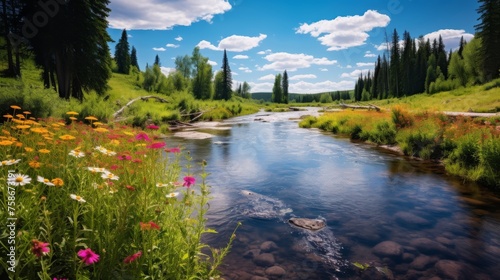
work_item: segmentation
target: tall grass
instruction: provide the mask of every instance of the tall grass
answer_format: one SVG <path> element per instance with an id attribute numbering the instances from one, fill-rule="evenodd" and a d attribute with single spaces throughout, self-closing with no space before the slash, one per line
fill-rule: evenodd
<path id="1" fill-rule="evenodd" d="M 77 121 L 66 124 L 63 120 L 47 119 L 33 121 L 29 113 L 20 113 L 24 116 L 9 118 L 1 127 L 0 146 L 0 219 L 15 218 L 15 245 L 8 242 L 10 231 L 5 226 L 0 229 L 0 255 L 6 256 L 11 246 L 15 246 L 17 260 L 15 272 L 8 272 L 11 278 L 19 279 L 207 279 L 218 276 L 217 268 L 228 251 L 234 236 L 230 238 L 228 246 L 219 250 L 210 247 L 201 240 L 204 235 L 216 233 L 205 225 L 211 188 L 205 183 L 206 173 L 192 175 L 190 165 L 182 167 L 179 160 L 183 157 L 190 161 L 189 154 L 181 153 L 177 147 L 168 147 L 168 143 L 155 139 L 156 130 L 143 131 L 120 125 L 109 127 L 99 124 L 95 118 L 85 118 L 90 124 Z M 7 277 L 8 263 L 1 261 L 3 268 L 0 278 Z M 10 115 L 15 116 L 24 110 L 10 108 Z"/>

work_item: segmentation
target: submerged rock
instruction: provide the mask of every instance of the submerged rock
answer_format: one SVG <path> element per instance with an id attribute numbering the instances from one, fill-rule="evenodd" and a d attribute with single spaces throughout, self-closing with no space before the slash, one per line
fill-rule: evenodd
<path id="1" fill-rule="evenodd" d="M 268 267 L 274 265 L 275 261 L 274 255 L 269 253 L 263 253 L 253 258 L 254 263 L 260 266 Z"/>
<path id="2" fill-rule="evenodd" d="M 298 218 L 292 218 L 288 220 L 291 224 L 296 226 L 302 228 L 310 230 L 318 230 L 324 228 L 326 225 L 325 221 L 320 219 L 316 219 Z"/>
<path id="3" fill-rule="evenodd" d="M 260 250 L 263 252 L 270 252 L 275 250 L 279 248 L 278 247 L 273 241 L 264 241 L 260 246 Z"/>
<path id="4" fill-rule="evenodd" d="M 372 250 L 374 254 L 380 257 L 386 257 L 393 258 L 397 259 L 402 257 L 403 253 L 403 247 L 399 244 L 395 242 L 391 241 L 385 241 L 376 245 Z"/>
<path id="5" fill-rule="evenodd" d="M 424 227 L 432 225 L 432 222 L 414 214 L 409 212 L 399 212 L 395 214 L 395 218 L 398 223 L 404 226 L 414 227 L 418 227 L 422 226 Z"/>
<path id="6" fill-rule="evenodd" d="M 286 274 L 286 272 L 282 267 L 278 266 L 274 266 L 267 268 L 265 271 L 266 274 L 272 277 L 281 277 Z"/>
<path id="7" fill-rule="evenodd" d="M 462 279 L 467 279 L 467 278 L 464 274 L 464 268 L 462 264 L 458 262 L 450 260 L 441 260 L 436 263 L 435 268 L 437 272 L 440 276 L 444 277 L 447 279 L 459 280 Z"/>

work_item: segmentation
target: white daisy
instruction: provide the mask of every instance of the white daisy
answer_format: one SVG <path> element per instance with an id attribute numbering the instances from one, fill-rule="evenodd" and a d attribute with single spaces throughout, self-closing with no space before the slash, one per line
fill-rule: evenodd
<path id="1" fill-rule="evenodd" d="M 162 183 L 158 183 L 157 182 L 156 187 L 167 187 L 170 185 L 168 184 Z"/>
<path id="2" fill-rule="evenodd" d="M 22 160 L 20 159 L 12 159 L 8 160 L 5 160 L 0 162 L 0 166 L 4 165 L 5 166 L 16 164 L 20 162 Z"/>
<path id="3" fill-rule="evenodd" d="M 80 196 L 74 194 L 70 194 L 70 198 L 72 198 L 72 199 L 77 201 L 81 203 L 85 203 L 87 201 Z"/>
<path id="4" fill-rule="evenodd" d="M 71 150 L 69 154 L 70 155 L 77 158 L 80 158 L 85 156 L 85 153 L 78 150 Z"/>
<path id="5" fill-rule="evenodd" d="M 173 198 L 178 196 L 179 194 L 179 192 L 174 192 L 167 194 L 166 197 L 169 198 Z"/>
<path id="6" fill-rule="evenodd" d="M 48 186 L 55 186 L 55 184 L 53 184 L 50 180 L 40 176 L 37 176 L 37 181 L 43 183 Z"/>
<path id="7" fill-rule="evenodd" d="M 31 178 L 27 175 L 26 175 L 18 173 L 17 174 L 13 174 L 13 176 L 9 176 L 8 180 L 8 184 L 11 185 L 18 186 L 22 186 L 31 183 Z"/>
<path id="8" fill-rule="evenodd" d="M 119 180 L 119 176 L 116 175 L 108 171 L 109 172 L 103 172 L 101 175 L 102 178 L 104 179 L 115 180 Z"/>
<path id="9" fill-rule="evenodd" d="M 94 167 L 87 167 L 88 170 L 94 173 L 104 173 L 109 172 L 108 170 L 104 168 Z"/>

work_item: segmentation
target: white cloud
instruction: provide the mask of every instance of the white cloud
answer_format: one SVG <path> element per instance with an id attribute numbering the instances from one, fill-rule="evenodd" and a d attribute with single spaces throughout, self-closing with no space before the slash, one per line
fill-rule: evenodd
<path id="1" fill-rule="evenodd" d="M 240 75 L 236 72 L 231 72 L 231 75 L 233 76 L 237 76 Z"/>
<path id="2" fill-rule="evenodd" d="M 175 26 L 188 26 L 195 22 L 202 20 L 210 22 L 215 15 L 224 13 L 232 8 L 231 4 L 226 0 L 183 1 L 169 1 L 147 0 L 138 1 L 120 0 L 112 0 L 109 5 L 111 11 L 108 19 L 110 28 L 133 30 L 131 29 L 156 29 L 161 30 L 170 29 Z"/>
<path id="3" fill-rule="evenodd" d="M 377 57 L 378 56 L 370 51 L 366 51 L 364 57 L 371 58 Z"/>
<path id="4" fill-rule="evenodd" d="M 218 65 L 217 62 L 209 60 L 208 61 L 207 63 L 212 66 L 214 66 Z"/>
<path id="5" fill-rule="evenodd" d="M 154 47 L 153 50 L 156 51 L 162 51 L 160 52 L 166 51 L 166 49 L 162 47 L 158 48 Z"/>
<path id="6" fill-rule="evenodd" d="M 447 50 L 451 49 L 455 49 L 459 47 L 459 43 L 462 36 L 463 36 L 464 40 L 468 42 L 474 37 L 474 35 L 469 33 L 466 33 L 465 30 L 446 29 L 443 29 L 427 34 L 423 36 L 425 40 L 429 39 L 431 43 L 431 45 L 434 39 L 438 40 L 440 35 Z"/>
<path id="7" fill-rule="evenodd" d="M 355 64 L 357 65 L 355 66 L 360 67 L 371 67 L 375 65 L 375 63 L 371 62 L 368 63 L 360 62 Z"/>
<path id="8" fill-rule="evenodd" d="M 177 48 L 180 46 L 178 45 L 172 44 L 168 43 L 170 44 L 166 44 L 166 47 L 173 48 Z"/>
<path id="9" fill-rule="evenodd" d="M 205 40 L 200 41 L 197 46 L 201 49 L 205 49 L 205 48 L 213 50 L 217 50 L 221 51 L 225 49 L 228 51 L 240 52 L 249 50 L 258 46 L 261 41 L 268 37 L 266 34 L 259 34 L 259 37 L 253 37 L 237 35 L 232 35 L 223 39 L 219 42 L 218 46 L 213 45 L 213 44 Z"/>
<path id="10" fill-rule="evenodd" d="M 181 41 L 183 40 L 183 37 L 179 36 L 175 38 L 175 40 L 180 42 Z"/>
<path id="11" fill-rule="evenodd" d="M 246 73 L 252 73 L 252 69 L 251 71 L 248 67 L 240 67 L 237 69 Z"/>
<path id="12" fill-rule="evenodd" d="M 294 80 L 309 79 L 313 79 L 317 78 L 317 76 L 313 74 L 303 74 L 299 75 L 295 75 L 290 77 L 289 80 Z"/>
<path id="13" fill-rule="evenodd" d="M 128 39 L 129 38 L 130 38 L 134 37 L 130 34 L 127 34 Z"/>
<path id="14" fill-rule="evenodd" d="M 321 44 L 327 46 L 329 51 L 335 51 L 363 45 L 369 37 L 368 32 L 378 27 L 386 27 L 390 21 L 390 17 L 372 10 L 367 10 L 362 16 L 356 15 L 354 16 L 338 17 L 332 20 L 323 20 L 309 24 L 304 23 L 297 29 L 296 33 L 303 34 L 310 34 L 314 37 L 317 37 Z"/>
<path id="15" fill-rule="evenodd" d="M 258 79 L 259 80 L 275 80 L 275 75 L 271 74 L 269 74 L 264 76 L 263 76 Z"/>
<path id="16" fill-rule="evenodd" d="M 233 59 L 246 59 L 250 58 L 246 55 L 237 55 L 233 56 Z"/>
<path id="17" fill-rule="evenodd" d="M 311 93 L 328 92 L 342 90 L 349 90 L 354 88 L 354 81 L 343 81 L 335 82 L 327 80 L 328 81 L 324 81 L 316 83 L 311 83 L 302 81 L 295 83 L 289 84 L 289 92 L 296 93 Z"/>
<path id="18" fill-rule="evenodd" d="M 345 68 L 349 69 L 353 68 L 352 65 L 347 65 Z"/>
<path id="19" fill-rule="evenodd" d="M 262 83 L 248 82 L 251 88 L 251 91 L 252 93 L 257 92 L 271 92 L 274 83 Z M 274 81 L 274 78 L 273 79 Z"/>
<path id="20" fill-rule="evenodd" d="M 335 60 L 329 60 L 325 57 L 319 58 L 315 58 L 314 56 L 303 54 L 294 54 L 283 52 L 269 54 L 263 58 L 270 62 L 270 64 L 266 64 L 258 70 L 270 70 L 281 71 L 285 70 L 290 71 L 296 71 L 297 69 L 310 67 L 312 65 L 332 65 L 338 62 Z"/>
<path id="21" fill-rule="evenodd" d="M 267 54 L 272 52 L 271 49 L 268 49 L 264 51 L 260 51 L 256 54 L 262 55 Z"/>
<path id="22" fill-rule="evenodd" d="M 320 71 L 324 72 L 328 72 L 329 70 L 326 68 L 320 68 Z"/>
<path id="23" fill-rule="evenodd" d="M 347 78 L 358 79 L 361 75 L 366 76 L 370 70 L 370 69 L 358 69 L 349 73 L 345 73 L 341 74 L 341 78 Z"/>

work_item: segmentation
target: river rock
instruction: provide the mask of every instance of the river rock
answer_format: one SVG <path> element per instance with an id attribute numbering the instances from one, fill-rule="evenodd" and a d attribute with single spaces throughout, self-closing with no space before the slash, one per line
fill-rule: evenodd
<path id="1" fill-rule="evenodd" d="M 321 219 L 316 219 L 298 218 L 291 218 L 288 222 L 298 227 L 310 230 L 318 230 L 324 228 L 326 225 L 325 221 Z"/>
<path id="2" fill-rule="evenodd" d="M 455 243 L 452 240 L 445 237 L 437 237 L 436 240 L 437 241 L 442 244 L 446 246 L 451 246 Z"/>
<path id="3" fill-rule="evenodd" d="M 442 277 L 449 279 L 457 280 L 466 279 L 465 275 L 464 274 L 464 268 L 462 264 L 458 262 L 450 260 L 440 260 L 435 264 L 435 268 L 438 274 Z"/>
<path id="4" fill-rule="evenodd" d="M 270 267 L 265 270 L 266 274 L 272 277 L 274 277 L 278 278 L 283 276 L 287 273 L 286 272 L 282 267 L 278 266 L 274 266 Z"/>
<path id="5" fill-rule="evenodd" d="M 260 266 L 266 267 L 274 265 L 275 261 L 274 255 L 269 253 L 263 253 L 253 258 L 254 263 Z"/>
<path id="6" fill-rule="evenodd" d="M 260 276 L 254 276 L 249 280 L 270 280 L 268 278 Z"/>
<path id="7" fill-rule="evenodd" d="M 395 242 L 391 241 L 385 241 L 378 244 L 374 247 L 373 246 L 372 252 L 376 255 L 380 257 L 399 258 L 401 258 L 403 253 L 403 247 L 399 244 Z"/>
<path id="8" fill-rule="evenodd" d="M 260 251 L 262 250 L 259 249 L 253 249 L 246 251 L 243 255 L 244 258 L 253 258 L 259 255 L 260 255 Z"/>
<path id="9" fill-rule="evenodd" d="M 270 252 L 275 250 L 279 248 L 278 247 L 273 241 L 264 241 L 260 246 L 260 250 L 263 252 Z"/>
<path id="10" fill-rule="evenodd" d="M 410 243 L 410 246 L 412 246 L 416 248 L 419 252 L 426 254 L 450 254 L 450 252 L 445 246 L 438 242 L 427 238 L 415 238 L 417 239 L 413 239 Z"/>
<path id="11" fill-rule="evenodd" d="M 400 225 L 414 227 L 426 227 L 432 225 L 432 224 L 433 223 L 428 220 L 416 215 L 409 212 L 398 212 L 394 215 L 395 219 Z"/>
<path id="12" fill-rule="evenodd" d="M 431 257 L 425 255 L 421 255 L 416 258 L 410 263 L 410 267 L 416 270 L 420 270 L 420 271 L 424 270 L 435 262 Z"/>

